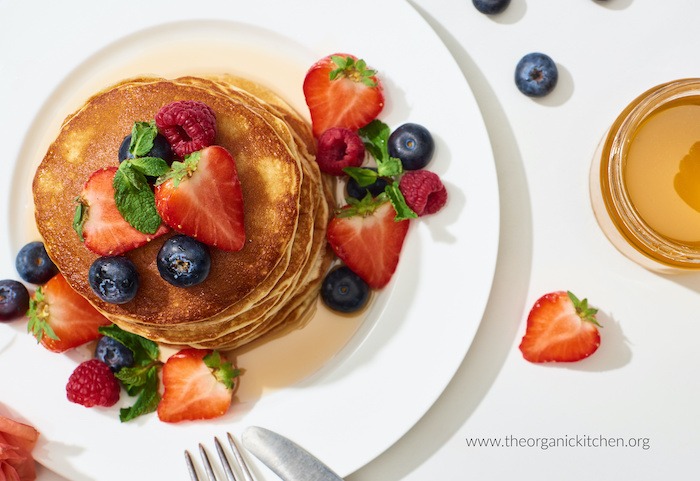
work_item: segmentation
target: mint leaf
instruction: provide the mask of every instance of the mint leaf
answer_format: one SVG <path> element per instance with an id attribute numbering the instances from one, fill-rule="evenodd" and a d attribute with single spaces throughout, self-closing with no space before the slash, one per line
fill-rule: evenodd
<path id="1" fill-rule="evenodd" d="M 360 187 L 365 187 L 370 185 L 374 183 L 378 178 L 378 172 L 371 169 L 359 167 L 347 167 L 342 170 L 349 176 L 357 182 Z"/>
<path id="2" fill-rule="evenodd" d="M 399 175 L 404 171 L 400 160 L 390 156 L 388 152 L 388 140 L 391 132 L 389 126 L 376 118 L 363 128 L 359 129 L 358 133 L 363 141 L 366 149 L 375 158 L 377 165 L 377 172 L 380 177 L 393 177 Z"/>
<path id="3" fill-rule="evenodd" d="M 396 181 L 386 186 L 385 191 L 397 214 L 394 221 L 408 220 L 407 219 L 417 218 L 418 216 L 406 203 L 405 199 L 399 188 L 399 184 Z"/>
<path id="4" fill-rule="evenodd" d="M 143 385 L 142 385 L 139 396 L 134 404 L 130 407 L 120 409 L 120 421 L 125 422 L 129 421 L 144 414 L 147 414 L 155 411 L 160 401 L 160 395 L 158 389 L 159 382 L 158 377 L 158 367 L 152 366 L 146 373 Z M 120 374 L 123 369 L 116 374 Z"/>
<path id="5" fill-rule="evenodd" d="M 155 138 L 158 132 L 154 121 L 149 122 L 135 122 L 132 127 L 129 151 L 134 157 L 141 157 L 147 154 L 153 147 Z"/>
<path id="6" fill-rule="evenodd" d="M 154 194 L 144 174 L 135 168 L 131 160 L 125 160 L 121 164 L 114 177 L 113 184 L 115 191 L 115 200 L 117 208 L 126 221 L 136 229 L 147 234 L 152 234 L 156 232 L 162 221 L 156 210 Z"/>
<path id="7" fill-rule="evenodd" d="M 132 168 L 146 176 L 158 177 L 166 174 L 170 168 L 167 163 L 163 159 L 156 157 L 140 157 L 129 160 Z"/>

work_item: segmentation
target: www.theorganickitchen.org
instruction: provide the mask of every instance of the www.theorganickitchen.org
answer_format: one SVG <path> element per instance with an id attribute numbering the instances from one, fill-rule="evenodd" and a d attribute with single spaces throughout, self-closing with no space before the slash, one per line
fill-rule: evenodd
<path id="1" fill-rule="evenodd" d="M 527 448 L 538 448 L 544 450 L 555 448 L 636 448 L 648 450 L 651 446 L 649 437 L 621 437 L 597 435 L 582 435 L 551 437 L 527 437 L 511 435 L 499 437 L 477 437 L 465 438 L 468 447 Z"/>

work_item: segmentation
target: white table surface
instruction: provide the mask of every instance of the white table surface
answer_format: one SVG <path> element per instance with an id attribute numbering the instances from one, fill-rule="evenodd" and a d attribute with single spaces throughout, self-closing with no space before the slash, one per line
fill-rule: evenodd
<path id="1" fill-rule="evenodd" d="M 700 275 L 662 276 L 641 268 L 618 253 L 599 230 L 589 204 L 588 175 L 591 158 L 599 140 L 618 112 L 634 97 L 653 85 L 682 77 L 700 76 L 700 4 L 693 0 L 580 0 L 572 1 L 514 0 L 505 13 L 488 18 L 475 10 L 470 0 L 414 0 L 413 4 L 436 31 L 455 58 L 475 94 L 492 141 L 499 180 L 501 208 L 501 239 L 493 290 L 477 337 L 452 382 L 423 419 L 403 438 L 374 461 L 348 477 L 348 481 L 504 480 L 509 479 L 548 481 L 571 479 L 620 480 L 694 479 L 694 462 L 700 447 L 699 385 Z M 523 360 L 518 348 L 530 306 L 543 293 L 567 288 L 601 309 L 602 341 L 599 351 L 583 362 L 557 366 L 533 365 Z M 532 51 L 547 52 L 558 64 L 561 79 L 554 93 L 539 101 L 520 95 L 513 83 L 513 68 L 522 55 Z M 471 447 L 468 439 L 521 440 L 526 444 L 538 438 L 569 438 L 574 446 L 543 449 L 536 447 Z M 638 439 L 648 447 L 592 447 L 582 443 L 598 444 Z M 39 480 L 53 481 L 62 479 L 41 468 Z M 465 131 L 465 152 L 470 138 Z"/>

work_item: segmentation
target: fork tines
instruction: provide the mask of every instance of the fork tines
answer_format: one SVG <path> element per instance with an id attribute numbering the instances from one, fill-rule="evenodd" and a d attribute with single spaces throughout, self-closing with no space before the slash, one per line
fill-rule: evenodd
<path id="1" fill-rule="evenodd" d="M 227 433 L 228 442 L 238 470 L 241 477 L 239 478 L 232 468 L 224 448 L 218 438 L 214 438 L 215 447 L 225 474 L 228 481 L 254 481 L 248 466 L 231 434 Z M 208 453 L 204 445 L 200 443 L 199 448 L 200 454 L 206 475 L 209 481 L 218 481 L 217 477 L 210 461 Z M 190 453 L 186 449 L 185 457 L 191 481 L 200 481 L 199 477 Z"/>

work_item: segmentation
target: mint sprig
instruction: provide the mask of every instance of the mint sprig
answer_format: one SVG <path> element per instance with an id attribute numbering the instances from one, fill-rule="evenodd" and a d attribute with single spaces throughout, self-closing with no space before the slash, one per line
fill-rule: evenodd
<path id="1" fill-rule="evenodd" d="M 125 220 L 133 227 L 143 233 L 152 234 L 156 232 L 162 221 L 156 210 L 154 194 L 145 176 L 158 177 L 168 172 L 169 168 L 168 164 L 161 158 L 146 156 L 152 149 L 158 132 L 154 121 L 149 122 L 135 122 L 132 127 L 129 151 L 134 158 L 122 161 L 115 175 L 113 183 L 117 208 Z M 74 228 L 80 236 L 82 232 L 82 225 L 79 219 L 79 215 L 83 215 L 79 205 L 74 218 Z"/>
<path id="2" fill-rule="evenodd" d="M 126 422 L 144 414 L 155 411 L 160 400 L 159 385 L 159 373 L 162 363 L 159 359 L 160 352 L 157 344 L 140 336 L 124 331 L 116 325 L 112 325 L 104 327 L 99 327 L 99 333 L 114 338 L 132 351 L 134 358 L 134 366 L 121 368 L 115 375 L 121 382 L 130 396 L 138 396 L 134 404 L 130 407 L 120 409 L 120 421 Z"/>
<path id="3" fill-rule="evenodd" d="M 351 167 L 344 169 L 344 172 L 356 181 L 360 187 L 365 187 L 375 182 L 380 177 L 392 179 L 385 188 L 384 193 L 392 204 L 397 214 L 395 218 L 396 222 L 419 217 L 407 204 L 396 179 L 403 173 L 403 166 L 400 159 L 390 156 L 388 150 L 388 142 L 391 132 L 389 126 L 376 118 L 358 131 L 367 151 L 374 157 L 377 165 L 377 170 L 359 167 Z"/>
<path id="4" fill-rule="evenodd" d="M 403 171 L 401 160 L 390 156 L 388 150 L 388 142 L 391 131 L 388 125 L 378 119 L 377 118 L 364 127 L 357 131 L 363 142 L 365 147 L 375 159 L 377 164 L 377 174 L 381 177 L 392 177 L 400 175 Z"/>

